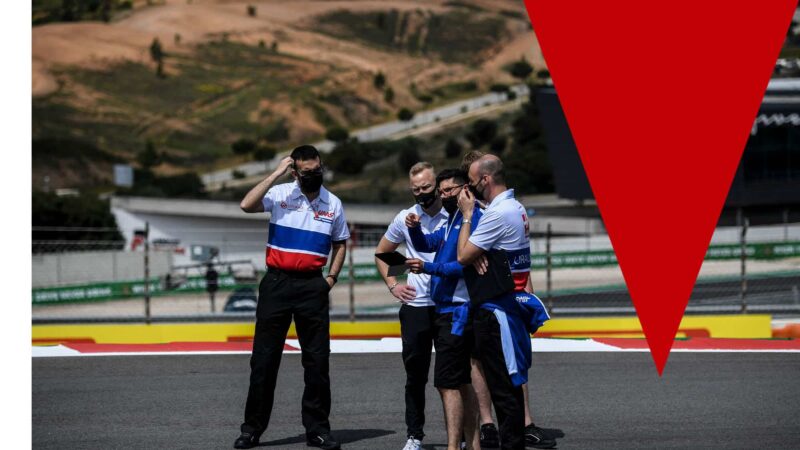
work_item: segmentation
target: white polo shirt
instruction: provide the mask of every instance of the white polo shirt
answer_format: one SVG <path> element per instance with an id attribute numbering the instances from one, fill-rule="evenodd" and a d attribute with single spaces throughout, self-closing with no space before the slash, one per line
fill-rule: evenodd
<path id="1" fill-rule="evenodd" d="M 415 205 L 398 213 L 388 228 L 385 234 L 386 239 L 396 244 L 406 243 L 406 257 L 420 259 L 426 262 L 433 262 L 435 253 L 425 253 L 419 252 L 414 248 L 405 223 L 405 219 L 408 214 L 413 213 L 420 216 L 421 228 L 424 233 L 428 234 L 445 225 L 448 218 L 447 212 L 442 208 L 434 217 L 427 215 L 419 204 Z M 416 298 L 407 304 L 411 306 L 434 306 L 430 296 L 430 275 L 409 273 L 408 275 L 407 284 L 415 288 Z"/>
<path id="2" fill-rule="evenodd" d="M 514 281 L 516 291 L 522 291 L 526 287 L 530 272 L 530 253 L 529 224 L 526 210 L 514 197 L 514 189 L 509 189 L 494 198 L 482 215 L 475 230 L 468 240 L 485 251 L 493 249 L 501 249 L 506 251 Z"/>
<path id="3" fill-rule="evenodd" d="M 332 241 L 344 241 L 350 237 L 341 202 L 337 197 L 322 187 L 317 198 L 310 202 L 301 190 L 297 181 L 272 186 L 261 201 L 265 211 L 271 212 L 268 240 L 266 251 L 266 266 L 293 271 L 308 271 L 319 270 L 326 265 Z"/>

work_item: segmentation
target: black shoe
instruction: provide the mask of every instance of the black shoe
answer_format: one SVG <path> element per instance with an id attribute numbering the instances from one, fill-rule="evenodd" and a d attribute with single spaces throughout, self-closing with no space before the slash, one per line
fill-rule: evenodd
<path id="1" fill-rule="evenodd" d="M 254 447 L 259 444 L 259 435 L 247 432 L 242 432 L 240 436 L 236 440 L 234 444 L 234 448 L 239 449 L 249 449 Z"/>
<path id="2" fill-rule="evenodd" d="M 324 450 L 338 450 L 341 448 L 340 444 L 333 439 L 329 434 L 321 435 L 317 434 L 315 435 L 307 435 L 307 446 L 312 447 L 316 447 L 320 448 Z"/>
<path id="3" fill-rule="evenodd" d="M 554 439 L 546 438 L 542 432 L 542 429 L 532 424 L 525 427 L 525 446 L 541 449 L 549 449 L 554 448 L 557 444 Z"/>
<path id="4" fill-rule="evenodd" d="M 499 439 L 499 435 L 498 431 L 496 427 L 493 423 L 487 423 L 480 426 L 480 442 L 481 448 L 500 448 Z"/>

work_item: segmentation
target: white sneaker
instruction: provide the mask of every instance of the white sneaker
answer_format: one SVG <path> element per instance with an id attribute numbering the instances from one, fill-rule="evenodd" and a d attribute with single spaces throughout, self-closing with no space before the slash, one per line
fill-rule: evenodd
<path id="1" fill-rule="evenodd" d="M 421 442 L 420 440 L 409 437 L 409 438 L 403 450 L 421 450 Z"/>

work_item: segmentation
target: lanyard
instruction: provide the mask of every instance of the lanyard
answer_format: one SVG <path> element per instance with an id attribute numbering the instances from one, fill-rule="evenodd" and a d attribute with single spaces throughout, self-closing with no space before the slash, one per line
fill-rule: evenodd
<path id="1" fill-rule="evenodd" d="M 445 231 L 444 242 L 447 242 L 448 237 L 452 228 L 456 221 L 458 213 L 459 215 L 461 210 L 457 210 L 453 218 L 452 222 L 445 227 L 446 229 Z"/>

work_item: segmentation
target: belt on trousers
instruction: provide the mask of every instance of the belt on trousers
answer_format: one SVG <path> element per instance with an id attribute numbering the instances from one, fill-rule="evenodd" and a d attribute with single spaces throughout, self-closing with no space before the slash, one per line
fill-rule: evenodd
<path id="1" fill-rule="evenodd" d="M 323 276 L 322 275 L 322 270 L 302 271 L 296 271 L 286 270 L 274 267 L 268 266 L 267 269 L 269 273 L 282 274 L 292 278 L 309 279 Z"/>

